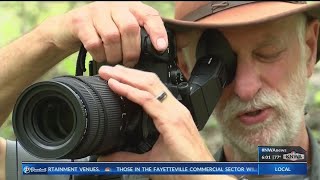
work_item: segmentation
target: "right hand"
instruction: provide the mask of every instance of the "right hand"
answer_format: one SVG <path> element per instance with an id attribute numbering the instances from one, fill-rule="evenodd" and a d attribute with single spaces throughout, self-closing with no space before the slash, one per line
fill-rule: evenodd
<path id="1" fill-rule="evenodd" d="M 61 49 L 66 49 L 74 51 L 79 50 L 80 40 L 84 45 L 84 46 L 96 61 L 101 62 L 107 60 L 108 63 L 113 64 L 123 63 L 124 66 L 132 67 L 137 63 L 140 55 L 141 49 L 140 43 L 141 39 L 140 34 L 140 27 L 144 27 L 149 35 L 154 47 L 159 51 L 164 51 L 167 47 L 168 41 L 166 31 L 162 20 L 159 14 L 159 12 L 151 7 L 140 2 L 95 2 L 72 10 L 61 16 L 58 16 L 58 25 L 53 31 L 52 40 L 55 45 Z"/>

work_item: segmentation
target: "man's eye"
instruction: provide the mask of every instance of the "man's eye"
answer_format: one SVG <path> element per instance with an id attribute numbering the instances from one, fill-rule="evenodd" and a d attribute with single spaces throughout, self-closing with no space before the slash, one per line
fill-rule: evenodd
<path id="1" fill-rule="evenodd" d="M 281 55 L 284 51 L 285 50 L 283 50 L 273 53 L 254 53 L 254 56 L 260 60 L 263 61 L 271 62 L 277 60 Z"/>

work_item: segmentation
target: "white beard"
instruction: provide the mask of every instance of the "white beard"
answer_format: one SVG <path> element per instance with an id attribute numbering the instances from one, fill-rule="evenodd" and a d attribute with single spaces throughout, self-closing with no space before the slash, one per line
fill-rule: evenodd
<path id="1" fill-rule="evenodd" d="M 303 120 L 305 99 L 306 95 L 307 76 L 306 67 L 299 63 L 296 74 L 292 74 L 290 82 L 285 96 L 281 96 L 277 91 L 269 89 L 261 89 L 251 101 L 247 102 L 243 102 L 236 96 L 232 97 L 226 104 L 225 107 L 220 107 L 223 106 L 218 103 L 214 111 L 214 113 L 221 127 L 225 143 L 232 145 L 235 152 L 240 161 L 257 161 L 257 146 L 286 146 L 293 143 L 299 131 Z M 262 108 L 267 106 L 272 107 L 273 108 L 273 112 L 269 118 L 263 122 L 255 125 L 247 126 L 241 123 L 239 119 L 235 116 L 240 112 L 254 108 Z"/>

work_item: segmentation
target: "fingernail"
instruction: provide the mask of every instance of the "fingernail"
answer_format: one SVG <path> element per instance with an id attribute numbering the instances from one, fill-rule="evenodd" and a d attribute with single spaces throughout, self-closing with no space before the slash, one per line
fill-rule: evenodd
<path id="1" fill-rule="evenodd" d="M 111 71 L 112 69 L 112 67 L 106 65 L 102 65 L 104 66 L 101 66 L 100 70 L 102 73 L 106 73 Z"/>
<path id="2" fill-rule="evenodd" d="M 137 63 L 138 62 L 130 61 L 126 61 L 124 65 L 127 67 L 133 68 Z"/>
<path id="3" fill-rule="evenodd" d="M 161 38 L 157 39 L 157 42 L 158 50 L 165 50 L 167 47 L 167 43 L 164 38 Z"/>

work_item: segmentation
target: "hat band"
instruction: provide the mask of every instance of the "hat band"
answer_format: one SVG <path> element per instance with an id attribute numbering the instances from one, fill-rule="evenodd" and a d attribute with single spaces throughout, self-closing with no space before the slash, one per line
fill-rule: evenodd
<path id="1" fill-rule="evenodd" d="M 260 1 L 211 1 L 211 2 L 189 13 L 180 20 L 191 21 L 196 21 L 200 19 L 218 12 L 228 9 L 238 6 L 258 2 Z M 283 1 L 285 2 L 297 4 L 306 4 L 306 1 Z"/>

